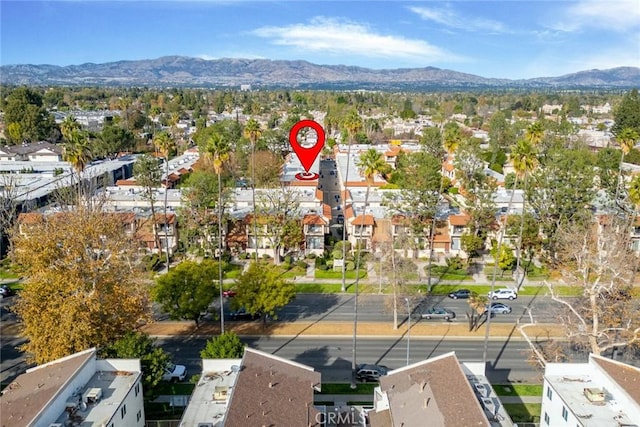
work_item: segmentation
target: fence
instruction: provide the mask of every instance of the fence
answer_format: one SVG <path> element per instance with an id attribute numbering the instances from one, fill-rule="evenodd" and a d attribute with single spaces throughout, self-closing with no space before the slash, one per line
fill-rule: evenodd
<path id="1" fill-rule="evenodd" d="M 180 420 L 146 420 L 145 425 L 147 427 L 179 427 L 180 423 Z"/>

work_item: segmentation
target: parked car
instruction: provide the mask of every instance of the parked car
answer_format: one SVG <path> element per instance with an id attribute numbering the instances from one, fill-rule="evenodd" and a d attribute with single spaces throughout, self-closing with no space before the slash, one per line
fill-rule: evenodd
<path id="1" fill-rule="evenodd" d="M 229 320 L 253 320 L 257 319 L 261 317 L 261 313 L 251 313 L 247 312 L 245 308 L 241 306 L 241 308 L 235 311 L 229 312 L 228 317 L 229 315 Z"/>
<path id="2" fill-rule="evenodd" d="M 449 297 L 453 299 L 463 298 L 467 298 L 471 297 L 472 293 L 470 290 L 466 289 L 459 289 L 455 291 L 448 294 Z"/>
<path id="3" fill-rule="evenodd" d="M 7 285 L 6 284 L 1 286 L 0 287 L 0 294 L 2 297 L 6 297 L 11 296 L 15 294 L 15 291 Z"/>
<path id="4" fill-rule="evenodd" d="M 432 319 L 443 319 L 447 321 L 456 317 L 455 313 L 451 310 L 441 307 L 433 307 L 420 314 L 421 318 L 429 320 Z"/>
<path id="5" fill-rule="evenodd" d="M 378 381 L 380 377 L 386 375 L 389 369 L 385 365 L 365 364 L 359 364 L 356 368 L 356 380 L 364 382 L 374 382 Z"/>
<path id="6" fill-rule="evenodd" d="M 501 303 L 497 303 L 493 303 L 492 302 L 489 310 L 492 315 L 495 314 L 508 314 L 512 311 L 511 307 L 505 304 Z"/>
<path id="7" fill-rule="evenodd" d="M 162 379 L 165 381 L 183 381 L 186 376 L 186 367 L 183 365 L 178 365 L 170 363 L 164 368 L 164 373 Z"/>
<path id="8" fill-rule="evenodd" d="M 504 289 L 498 289 L 488 293 L 488 297 L 495 300 L 500 299 L 506 299 L 513 300 L 517 298 L 517 293 L 515 290 L 507 288 L 502 288 Z"/>
<path id="9" fill-rule="evenodd" d="M 229 290 L 223 290 L 223 296 L 229 298 L 229 297 L 233 297 L 237 295 L 237 293 L 236 291 L 232 289 L 227 289 Z"/>

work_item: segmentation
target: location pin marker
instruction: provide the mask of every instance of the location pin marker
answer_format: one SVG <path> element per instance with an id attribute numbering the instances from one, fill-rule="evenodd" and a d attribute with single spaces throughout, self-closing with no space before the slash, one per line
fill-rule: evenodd
<path id="1" fill-rule="evenodd" d="M 321 125 L 313 120 L 301 120 L 292 127 L 289 134 L 289 139 L 291 147 L 298 157 L 306 173 L 299 173 L 295 175 L 296 179 L 301 180 L 314 180 L 318 178 L 318 174 L 309 172 L 315 161 L 325 144 L 325 134 Z M 316 144 L 310 147 L 303 147 L 298 141 L 297 137 L 300 130 L 307 127 L 311 128 L 317 133 L 317 140 Z"/>

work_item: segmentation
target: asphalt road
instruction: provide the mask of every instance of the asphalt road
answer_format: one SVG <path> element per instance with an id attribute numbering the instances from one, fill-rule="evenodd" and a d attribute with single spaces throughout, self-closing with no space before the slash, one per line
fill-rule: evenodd
<path id="1" fill-rule="evenodd" d="M 354 296 L 349 294 L 298 294 L 292 302 L 278 312 L 278 319 L 290 321 L 300 320 L 311 321 L 353 321 L 353 304 Z M 513 301 L 503 300 L 498 301 L 512 307 L 512 313 L 493 316 L 492 322 L 507 323 L 514 323 L 520 317 L 529 321 L 529 312 L 533 316 L 533 320 L 539 323 L 555 323 L 555 313 L 558 305 L 547 297 L 536 297 L 522 296 Z M 393 321 L 392 297 L 388 295 L 376 295 L 366 294 L 358 296 L 358 319 L 362 321 L 378 321 L 389 322 Z M 465 321 L 465 313 L 470 311 L 468 300 L 462 299 L 454 300 L 445 296 L 433 296 L 428 298 L 417 299 L 410 304 L 411 310 L 415 317 L 424 309 L 434 306 L 439 306 L 451 309 L 456 313 L 456 318 L 452 321 Z M 400 321 L 405 321 L 407 314 L 407 307 L 405 302 L 401 300 L 398 307 L 398 317 Z"/>
<path id="2" fill-rule="evenodd" d="M 352 345 L 352 338 L 304 338 L 256 337 L 243 339 L 249 346 L 291 360 L 311 366 L 322 374 L 322 382 L 349 382 L 351 377 Z M 488 357 L 489 361 L 487 375 L 492 382 L 541 382 L 540 372 L 526 362 L 527 356 L 527 344 L 519 340 L 507 340 L 489 341 Z M 430 340 L 413 338 L 409 341 L 410 362 L 413 363 L 454 350 L 459 360 L 467 362 L 478 362 L 482 360 L 483 340 Z M 398 339 L 358 338 L 356 357 L 357 363 L 373 363 L 385 365 L 392 369 L 406 366 L 407 338 Z M 201 337 L 181 338 L 158 338 L 157 343 L 174 357 L 175 362 L 186 366 L 190 374 L 199 374 L 201 370 L 200 351 L 204 347 L 206 339 Z"/>

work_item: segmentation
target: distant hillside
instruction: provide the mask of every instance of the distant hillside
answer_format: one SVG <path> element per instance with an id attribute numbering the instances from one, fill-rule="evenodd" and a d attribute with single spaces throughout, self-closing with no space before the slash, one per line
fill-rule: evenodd
<path id="1" fill-rule="evenodd" d="M 89 63 L 69 66 L 37 65 L 8 65 L 0 67 L 0 81 L 4 84 L 51 85 L 192 86 L 223 87 L 237 87 L 242 84 L 249 84 L 255 87 L 343 88 L 384 89 L 460 88 L 627 88 L 640 86 L 640 68 L 624 67 L 607 70 L 589 70 L 563 76 L 518 80 L 488 78 L 434 67 L 376 70 L 361 67 L 338 65 L 319 65 L 304 61 L 289 61 L 258 59 L 223 59 L 213 60 L 176 56 L 169 56 L 151 60 L 123 61 L 100 64 Z"/>

